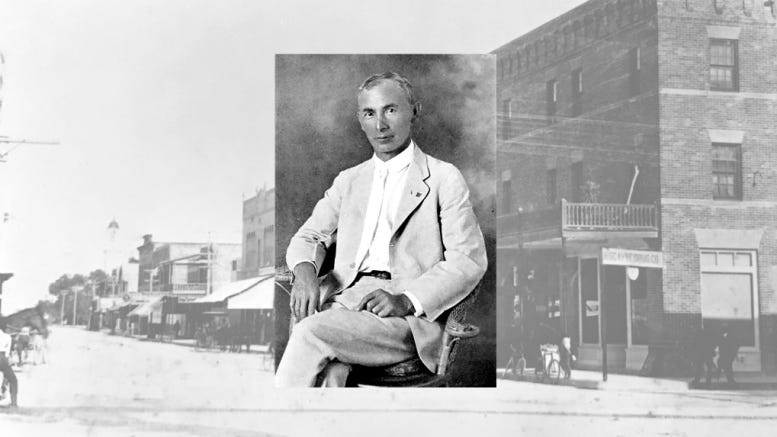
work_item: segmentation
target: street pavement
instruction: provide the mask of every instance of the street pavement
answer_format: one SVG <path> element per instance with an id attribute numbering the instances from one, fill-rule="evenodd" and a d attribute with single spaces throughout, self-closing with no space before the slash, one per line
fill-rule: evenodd
<path id="1" fill-rule="evenodd" d="M 451 435 L 474 436 L 509 435 L 613 435 L 716 436 L 742 431 L 754 436 L 771 435 L 777 422 L 777 391 L 668 390 L 642 383 L 633 388 L 622 384 L 607 390 L 587 390 L 574 387 L 504 380 L 494 389 L 411 389 L 273 390 L 272 373 L 261 354 L 238 354 L 214 351 L 199 351 L 191 347 L 143 341 L 86 331 L 81 328 L 58 328 L 50 338 L 49 364 L 25 367 L 19 374 L 21 407 L 16 410 L 0 407 L 0 436 L 288 436 L 376 436 Z"/>

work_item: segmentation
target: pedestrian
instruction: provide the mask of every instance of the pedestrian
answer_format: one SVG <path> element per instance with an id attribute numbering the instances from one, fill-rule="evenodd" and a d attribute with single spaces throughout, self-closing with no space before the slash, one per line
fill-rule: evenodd
<path id="1" fill-rule="evenodd" d="M 15 374 L 10 364 L 11 348 L 12 339 L 9 334 L 5 333 L 6 327 L 6 323 L 4 319 L 0 319 L 0 372 L 9 386 L 11 399 L 10 407 L 14 408 L 18 407 L 17 401 L 18 389 L 18 382 Z"/>
<path id="2" fill-rule="evenodd" d="M 180 329 L 181 325 L 179 321 L 177 319 L 175 323 L 173 326 L 173 338 L 177 339 L 178 338 L 180 337 Z"/>
<path id="3" fill-rule="evenodd" d="M 716 341 L 715 335 L 709 327 L 704 327 L 696 333 L 691 350 L 692 359 L 694 366 L 694 378 L 691 383 L 694 387 L 698 385 L 702 374 L 706 366 L 705 388 L 709 387 L 713 375 L 716 371 L 716 367 L 713 359 L 715 355 Z"/>
<path id="4" fill-rule="evenodd" d="M 728 327 L 726 327 L 722 330 L 722 334 L 718 345 L 719 351 L 718 366 L 725 374 L 728 384 L 732 386 L 736 385 L 733 373 L 733 363 L 737 356 L 739 347 L 738 343 Z"/>
<path id="5" fill-rule="evenodd" d="M 563 334 L 561 341 L 559 344 L 559 357 L 560 365 L 564 373 L 565 379 L 571 379 L 571 373 L 572 365 L 576 358 L 572 351 L 571 338 L 567 334 Z"/>

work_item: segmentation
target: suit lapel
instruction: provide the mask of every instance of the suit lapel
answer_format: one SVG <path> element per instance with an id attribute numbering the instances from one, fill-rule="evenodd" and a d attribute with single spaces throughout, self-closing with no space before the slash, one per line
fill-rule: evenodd
<path id="1" fill-rule="evenodd" d="M 425 180 L 429 177 L 429 173 L 426 156 L 416 145 L 413 160 L 409 168 L 405 187 L 397 211 L 393 232 L 395 233 L 402 225 L 413 211 L 418 207 L 428 194 L 430 189 Z"/>

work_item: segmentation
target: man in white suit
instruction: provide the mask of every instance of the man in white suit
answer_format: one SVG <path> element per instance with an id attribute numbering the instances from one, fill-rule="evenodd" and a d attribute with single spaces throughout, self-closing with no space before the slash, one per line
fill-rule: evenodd
<path id="1" fill-rule="evenodd" d="M 421 111 L 409 82 L 399 74 L 389 72 L 369 77 L 359 88 L 357 118 L 374 151 L 372 159 L 341 172 L 315 207 L 311 216 L 291 239 L 287 251 L 286 260 L 294 276 L 290 303 L 292 315 L 297 321 L 276 374 L 276 385 L 280 387 L 314 386 L 320 384 L 340 386 L 345 383 L 347 365 L 383 366 L 401 362 L 418 355 L 430 371 L 435 371 L 444 327 L 443 313 L 465 298 L 482 278 L 487 266 L 484 240 L 471 206 L 468 188 L 461 174 L 454 166 L 424 154 L 411 138 L 411 128 Z M 337 241 L 334 269 L 322 278 L 317 276 L 327 251 Z M 341 369 L 333 376 L 327 369 Z"/>

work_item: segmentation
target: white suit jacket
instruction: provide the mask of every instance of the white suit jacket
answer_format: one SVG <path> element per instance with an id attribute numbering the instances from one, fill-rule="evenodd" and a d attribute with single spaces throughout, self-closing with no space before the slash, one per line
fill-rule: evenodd
<path id="1" fill-rule="evenodd" d="M 440 315 L 463 299 L 476 287 L 486 270 L 487 262 L 484 240 L 469 199 L 469 191 L 462 175 L 453 165 L 428 156 L 416 147 L 398 210 L 390 246 L 390 262 L 393 285 L 397 293 L 408 289 L 421 301 L 424 313 L 421 317 L 406 316 L 420 357 L 430 371 L 435 371 L 445 322 L 439 319 Z M 328 248 L 337 241 L 334 268 L 321 281 L 321 296 L 322 302 L 350 286 L 358 273 L 355 258 L 359 246 L 373 178 L 374 164 L 369 160 L 339 173 L 323 198 L 316 205 L 311 216 L 291 239 L 286 256 L 287 264 L 292 267 L 303 261 L 312 261 L 319 269 L 323 262 Z"/>

